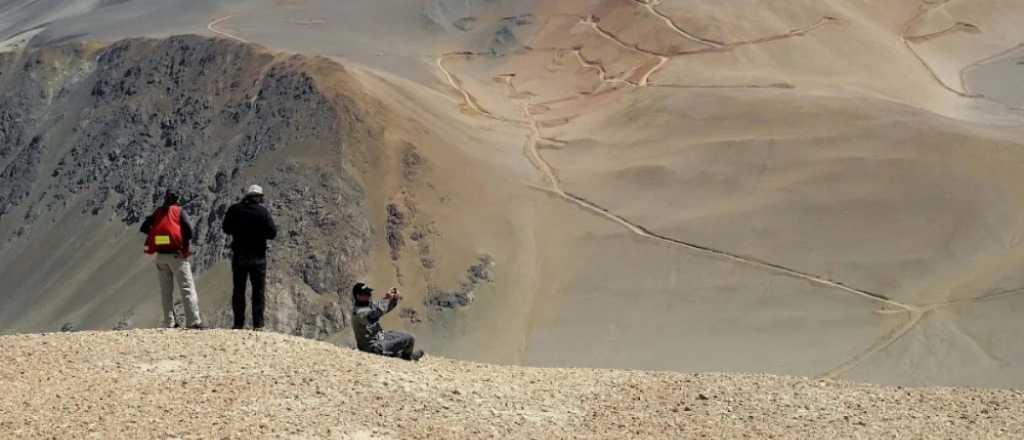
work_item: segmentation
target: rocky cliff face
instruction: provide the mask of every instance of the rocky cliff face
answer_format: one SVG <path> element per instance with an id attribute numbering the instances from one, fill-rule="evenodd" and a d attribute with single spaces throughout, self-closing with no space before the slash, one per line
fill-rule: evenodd
<path id="1" fill-rule="evenodd" d="M 199 231 L 193 270 L 205 274 L 227 260 L 229 239 L 219 229 L 224 213 L 246 184 L 259 183 L 267 189 L 269 206 L 282 232 L 272 247 L 268 300 L 274 307 L 268 323 L 279 330 L 311 337 L 323 337 L 346 326 L 347 295 L 342 291 L 365 270 L 371 235 L 363 187 L 344 159 L 359 109 L 354 100 L 323 94 L 315 73 L 326 61 L 275 55 L 231 41 L 187 36 L 162 40 L 132 39 L 105 47 L 76 44 L 0 55 L 0 263 L 0 276 L 7 284 L 0 296 L 8 311 L 44 301 L 70 302 L 81 306 L 63 313 L 84 321 L 84 328 L 104 321 L 94 317 L 124 315 L 137 326 L 152 318 L 136 316 L 135 309 L 155 298 L 155 281 L 141 254 L 141 237 L 133 232 L 169 187 L 180 191 Z M 216 290 L 200 294 L 209 321 L 226 324 L 229 281 L 218 280 Z M 47 316 L 61 316 L 57 310 L 26 320 L 24 314 L 0 313 L 0 328 L 44 328 Z M 140 274 L 100 282 L 95 273 L 118 272 L 117 265 Z M 98 267 L 67 270 L 103 254 Z M 32 266 L 37 276 L 15 276 L 15 270 Z M 57 299 L 43 286 L 58 285 L 53 278 L 62 278 Z M 49 241 L 57 242 L 56 249 L 39 248 Z M 82 245 L 92 250 L 75 253 Z M 80 244 L 64 250 L 68 242 Z"/>

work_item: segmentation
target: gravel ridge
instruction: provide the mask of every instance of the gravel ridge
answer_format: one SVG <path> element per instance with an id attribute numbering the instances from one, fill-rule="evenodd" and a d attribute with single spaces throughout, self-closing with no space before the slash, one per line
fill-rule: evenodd
<path id="1" fill-rule="evenodd" d="M 206 439 L 263 438 L 391 439 L 482 438 L 771 438 L 778 439 L 835 438 L 1024 438 L 1024 393 L 1018 390 L 890 387 L 801 378 L 740 374 L 703 374 L 581 369 L 554 369 L 488 365 L 431 357 L 412 363 L 372 356 L 320 342 L 280 334 L 228 331 L 133 330 L 0 336 L 0 438 Z"/>

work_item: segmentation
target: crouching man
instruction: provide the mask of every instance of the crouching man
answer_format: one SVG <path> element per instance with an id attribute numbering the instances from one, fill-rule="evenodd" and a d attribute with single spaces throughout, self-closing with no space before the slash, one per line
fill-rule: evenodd
<path id="1" fill-rule="evenodd" d="M 423 351 L 414 349 L 415 340 L 413 336 L 404 332 L 392 331 L 383 331 L 379 321 L 387 313 L 395 309 L 402 298 L 397 289 L 393 288 L 380 300 L 375 302 L 371 300 L 373 289 L 362 283 L 357 283 L 352 290 L 354 301 L 352 316 L 352 323 L 358 349 L 365 352 L 392 357 L 398 357 L 406 360 L 417 361 L 424 355 Z"/>

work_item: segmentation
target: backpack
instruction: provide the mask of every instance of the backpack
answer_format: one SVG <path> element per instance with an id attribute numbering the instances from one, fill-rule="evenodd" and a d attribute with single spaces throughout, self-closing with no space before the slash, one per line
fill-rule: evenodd
<path id="1" fill-rule="evenodd" d="M 159 208 L 154 212 L 150 229 L 146 239 L 144 251 L 148 254 L 161 253 L 177 253 L 181 251 L 183 247 L 182 242 L 182 233 L 180 223 L 180 218 L 181 210 L 180 206 L 172 205 L 172 206 Z"/>

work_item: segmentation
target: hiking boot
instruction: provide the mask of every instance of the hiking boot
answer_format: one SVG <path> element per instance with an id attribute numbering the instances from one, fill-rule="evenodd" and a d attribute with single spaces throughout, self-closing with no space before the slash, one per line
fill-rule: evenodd
<path id="1" fill-rule="evenodd" d="M 253 330 L 255 332 L 262 332 L 266 331 L 264 327 L 260 326 L 262 327 L 254 327 Z"/>
<path id="2" fill-rule="evenodd" d="M 409 359 L 411 361 L 415 361 L 413 362 L 420 360 L 425 354 L 423 350 L 415 350 L 411 355 Z"/>
<path id="3" fill-rule="evenodd" d="M 202 323 L 196 323 L 198 324 L 193 324 L 188 327 L 188 329 L 193 330 L 205 330 L 209 329 L 209 327 Z"/>

